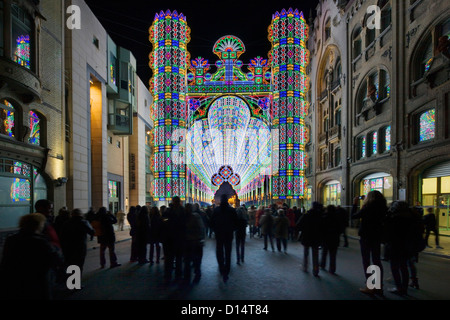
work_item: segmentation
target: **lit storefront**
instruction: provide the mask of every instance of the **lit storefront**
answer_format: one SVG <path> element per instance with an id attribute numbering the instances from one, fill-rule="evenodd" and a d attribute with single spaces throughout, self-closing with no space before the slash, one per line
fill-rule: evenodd
<path id="1" fill-rule="evenodd" d="M 450 217 L 449 219 L 450 211 L 450 161 L 435 166 L 428 169 L 423 172 L 421 186 L 422 206 L 427 207 L 433 207 L 435 213 L 441 230 L 450 231 Z"/>
<path id="2" fill-rule="evenodd" d="M 13 229 L 17 227 L 20 217 L 27 214 L 34 212 L 34 204 L 38 200 L 43 199 L 47 199 L 47 187 L 43 178 L 38 172 L 38 170 L 31 165 L 26 163 L 8 159 L 0 159 L 0 229 Z"/>
<path id="3" fill-rule="evenodd" d="M 334 205 L 336 206 L 341 205 L 341 185 L 339 181 L 334 180 L 327 183 L 324 187 L 323 193 L 324 199 L 323 203 L 325 205 L 323 206 Z"/>
<path id="4" fill-rule="evenodd" d="M 393 178 L 389 174 L 383 173 L 376 173 L 365 177 L 361 180 L 360 189 L 360 194 L 365 196 L 371 191 L 377 190 L 383 194 L 387 201 L 388 205 L 393 201 Z"/>

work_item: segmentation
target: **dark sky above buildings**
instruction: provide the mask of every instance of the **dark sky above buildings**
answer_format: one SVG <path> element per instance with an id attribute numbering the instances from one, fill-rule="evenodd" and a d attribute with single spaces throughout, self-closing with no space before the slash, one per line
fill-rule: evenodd
<path id="1" fill-rule="evenodd" d="M 268 28 L 275 12 L 291 8 L 303 11 L 305 18 L 308 22 L 311 8 L 314 15 L 318 0 L 309 1 L 267 0 L 256 1 L 252 0 L 229 0 L 225 1 L 213 0 L 206 1 L 186 0 L 143 0 L 86 0 L 86 2 L 102 24 L 116 44 L 132 51 L 137 60 L 137 73 L 147 87 L 151 74 L 148 55 L 152 50 L 148 31 L 157 12 L 169 10 L 184 14 L 187 18 L 187 23 L 191 30 L 191 40 L 187 47 L 192 59 L 201 56 L 213 63 L 218 59 L 212 52 L 212 48 L 218 39 L 226 35 L 234 35 L 241 39 L 246 47 L 246 52 L 239 58 L 246 64 L 251 59 L 257 56 L 266 57 L 271 47 L 268 37 Z"/>

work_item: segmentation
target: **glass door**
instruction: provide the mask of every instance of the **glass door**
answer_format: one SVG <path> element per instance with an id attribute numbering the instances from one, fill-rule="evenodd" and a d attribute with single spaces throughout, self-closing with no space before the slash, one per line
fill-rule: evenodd
<path id="1" fill-rule="evenodd" d="M 438 214 L 439 220 L 438 224 L 440 229 L 446 230 L 450 229 L 449 213 L 450 203 L 450 194 L 445 194 L 447 195 L 441 195 L 438 200 Z"/>

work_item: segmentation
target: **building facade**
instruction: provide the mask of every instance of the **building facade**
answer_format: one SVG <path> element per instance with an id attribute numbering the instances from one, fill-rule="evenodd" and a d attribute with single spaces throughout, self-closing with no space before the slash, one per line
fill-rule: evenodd
<path id="1" fill-rule="evenodd" d="M 449 48 L 450 8 L 445 1 L 360 1 L 320 1 L 315 19 L 311 24 L 311 36 L 309 47 L 312 52 L 311 67 L 311 103 L 315 111 L 309 120 L 313 132 L 309 156 L 314 159 L 308 178 L 310 182 L 311 198 L 329 204 L 351 205 L 353 197 L 367 194 L 371 190 L 380 190 L 389 202 L 396 200 L 406 200 L 412 205 L 419 203 L 424 206 L 433 207 L 442 229 L 449 230 L 449 186 L 450 166 L 448 148 L 450 144 L 449 135 Z"/>
<path id="2" fill-rule="evenodd" d="M 65 206 L 65 190 L 62 183 L 66 178 L 64 132 L 64 120 L 65 115 L 64 102 L 64 34 L 63 27 L 64 19 L 62 3 L 45 1 L 38 5 L 36 1 L 19 1 L 5 0 L 0 2 L 0 168 L 0 234 L 2 240 L 9 231 L 16 229 L 20 216 L 34 211 L 34 203 L 41 198 L 50 198 L 55 200 L 55 206 Z"/>
<path id="3" fill-rule="evenodd" d="M 0 247 L 6 235 L 16 230 L 21 216 L 34 211 L 34 203 L 43 197 L 54 202 L 55 216 L 64 205 L 70 209 L 79 208 L 86 212 L 91 207 L 97 208 L 105 206 L 115 213 L 121 210 L 127 212 L 131 205 L 143 205 L 151 203 L 151 183 L 150 158 L 151 150 L 148 137 L 153 125 L 150 119 L 150 107 L 153 101 L 152 95 L 136 74 L 136 60 L 129 50 L 117 46 L 83 0 L 65 1 L 2 0 L 0 5 L 0 157 Z M 68 8 L 73 5 L 78 9 L 81 20 L 80 29 L 68 27 L 67 19 L 71 17 Z"/>

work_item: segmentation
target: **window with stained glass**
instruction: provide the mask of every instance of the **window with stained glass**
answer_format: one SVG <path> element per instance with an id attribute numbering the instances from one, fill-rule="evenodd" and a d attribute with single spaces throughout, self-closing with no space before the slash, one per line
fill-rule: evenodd
<path id="1" fill-rule="evenodd" d="M 385 151 L 389 152 L 391 149 L 391 126 L 389 126 L 384 129 L 384 151 Z"/>
<path id="2" fill-rule="evenodd" d="M 377 133 L 376 131 L 371 134 L 371 155 L 376 155 L 378 152 L 378 131 Z"/>
<path id="3" fill-rule="evenodd" d="M 12 104 L 6 100 L 4 100 L 0 102 L 0 134 L 6 135 L 10 137 L 14 137 L 15 135 L 14 129 L 15 123 L 15 110 Z"/>
<path id="4" fill-rule="evenodd" d="M 29 143 L 35 145 L 40 145 L 41 141 L 41 122 L 39 117 L 35 112 L 31 111 L 29 113 L 29 128 L 30 130 Z"/>
<path id="5" fill-rule="evenodd" d="M 360 159 L 365 158 L 367 154 L 366 153 L 367 141 L 366 137 L 363 137 L 359 138 L 359 144 L 358 142 L 359 150 L 359 157 Z"/>
<path id="6" fill-rule="evenodd" d="M 393 178 L 387 174 L 383 173 L 377 173 L 369 176 L 365 178 L 361 181 L 361 195 L 367 195 L 371 191 L 378 191 L 382 193 L 388 201 L 391 201 L 393 197 Z"/>
<path id="7" fill-rule="evenodd" d="M 435 137 L 436 126 L 435 125 L 435 109 L 431 109 L 421 114 L 419 118 L 419 141 L 422 142 L 434 139 Z"/>
<path id="8" fill-rule="evenodd" d="M 28 69 L 32 69 L 32 43 L 33 35 L 32 31 L 33 23 L 30 15 L 22 9 L 13 3 L 11 6 L 12 22 L 12 47 L 14 54 L 14 61 L 24 67 Z"/>

